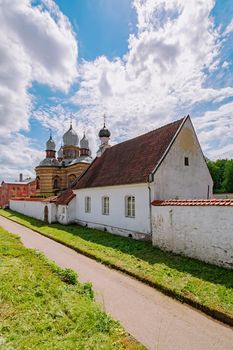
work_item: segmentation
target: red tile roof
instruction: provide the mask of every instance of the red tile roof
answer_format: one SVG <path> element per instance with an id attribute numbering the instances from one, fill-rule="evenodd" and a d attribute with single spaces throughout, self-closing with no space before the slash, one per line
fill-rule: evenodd
<path id="1" fill-rule="evenodd" d="M 191 200 L 154 200 L 151 204 L 154 206 L 233 206 L 233 199 L 211 199 L 207 200 L 203 199 L 193 199 Z"/>
<path id="2" fill-rule="evenodd" d="M 69 189 L 67 190 L 63 193 L 58 196 L 56 202 L 57 205 L 68 205 L 72 199 L 76 196 L 71 189 Z"/>
<path id="3" fill-rule="evenodd" d="M 23 201 L 27 201 L 44 202 L 48 202 L 53 203 L 51 202 L 56 202 L 57 196 L 54 196 L 46 198 L 38 197 L 14 197 L 10 199 L 12 200 Z"/>
<path id="4" fill-rule="evenodd" d="M 25 201 L 30 201 L 43 202 L 44 200 L 44 198 L 34 197 L 36 198 L 26 197 L 14 197 L 9 200 Z"/>
<path id="5" fill-rule="evenodd" d="M 73 188 L 76 189 L 82 188 L 106 186 L 139 183 L 147 183 L 149 175 L 159 163 L 185 119 L 186 117 L 145 134 L 116 145 L 106 150 L 102 156 L 95 159 L 89 167 L 79 179 Z"/>

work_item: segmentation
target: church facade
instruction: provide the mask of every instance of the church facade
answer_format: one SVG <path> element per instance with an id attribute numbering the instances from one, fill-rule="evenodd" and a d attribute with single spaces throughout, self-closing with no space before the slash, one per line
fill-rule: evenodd
<path id="1" fill-rule="evenodd" d="M 63 136 L 63 144 L 58 151 L 56 157 L 56 146 L 51 134 L 49 139 L 46 143 L 46 156 L 35 169 L 36 175 L 36 191 L 37 195 L 56 195 L 69 188 L 76 179 L 85 171 L 92 161 L 91 154 L 89 147 L 89 143 L 85 133 L 79 144 L 78 136 L 71 123 L 70 124 L 70 128 Z"/>

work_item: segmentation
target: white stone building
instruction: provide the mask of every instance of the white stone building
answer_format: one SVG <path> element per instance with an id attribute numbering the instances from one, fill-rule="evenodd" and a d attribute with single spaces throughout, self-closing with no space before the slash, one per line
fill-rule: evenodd
<path id="1" fill-rule="evenodd" d="M 123 142 L 112 147 L 108 144 L 110 133 L 105 127 L 100 131 L 101 146 L 97 157 L 77 182 L 73 189 L 76 200 L 76 210 L 75 221 L 83 225 L 99 228 L 114 233 L 137 238 L 151 239 L 152 229 L 152 209 L 151 202 L 156 199 L 193 199 L 198 198 L 207 199 L 212 197 L 213 182 L 190 118 L 188 115 L 182 119 L 130 140 Z"/>
<path id="2" fill-rule="evenodd" d="M 78 223 L 85 226 L 97 228 L 116 234 L 134 238 L 152 240 L 152 244 L 165 250 L 195 258 L 208 262 L 233 268 L 233 237 L 232 233 L 233 219 L 233 199 L 212 199 L 213 182 L 191 121 L 189 115 L 187 117 L 135 138 L 110 147 L 109 143 L 110 131 L 104 126 L 99 133 L 101 144 L 95 159 L 86 171 L 81 175 L 72 188 L 57 197 L 46 199 L 11 200 L 10 207 L 14 210 L 50 223 L 58 221 L 63 224 Z"/>

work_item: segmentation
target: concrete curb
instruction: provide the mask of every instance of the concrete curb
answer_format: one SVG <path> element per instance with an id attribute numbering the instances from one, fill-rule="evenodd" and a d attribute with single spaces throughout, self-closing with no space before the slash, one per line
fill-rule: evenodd
<path id="1" fill-rule="evenodd" d="M 46 237 L 71 249 L 83 255 L 103 264 L 108 267 L 121 272 L 125 274 L 158 290 L 164 294 L 183 303 L 185 303 L 194 308 L 201 311 L 211 317 L 232 327 L 233 327 L 233 317 L 215 309 L 212 309 L 181 294 L 158 283 L 153 282 L 145 278 L 141 277 L 136 274 L 116 265 L 115 264 L 97 257 L 93 254 L 74 246 L 59 239 L 51 236 L 39 230 L 29 227 L 28 226 L 18 222 L 18 221 L 0 214 L 1 216 L 14 222 Z"/>

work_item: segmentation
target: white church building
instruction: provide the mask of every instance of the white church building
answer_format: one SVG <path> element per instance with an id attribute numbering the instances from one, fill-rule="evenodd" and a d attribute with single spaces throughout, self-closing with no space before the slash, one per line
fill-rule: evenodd
<path id="1" fill-rule="evenodd" d="M 96 158 L 87 170 L 79 179 L 73 189 L 75 195 L 76 207 L 75 221 L 86 226 L 100 228 L 110 232 L 137 238 L 150 238 L 152 231 L 152 207 L 151 203 L 155 200 L 176 199 L 208 199 L 212 197 L 213 182 L 190 118 L 189 116 L 122 143 L 109 147 L 110 132 L 104 127 L 100 132 L 101 146 Z"/>
<path id="2" fill-rule="evenodd" d="M 109 143 L 111 133 L 105 126 L 100 130 L 99 135 L 101 143 L 95 159 L 81 176 L 73 183 L 72 187 L 57 197 L 42 199 L 15 199 L 10 201 L 10 208 L 16 211 L 41 220 L 46 220 L 50 223 L 57 222 L 64 224 L 75 223 L 90 227 L 133 238 L 151 240 L 152 244 L 165 250 L 195 258 L 208 262 L 233 268 L 233 237 L 232 233 L 233 219 L 233 200 L 227 199 L 213 199 L 213 182 L 190 117 L 188 116 L 157 129 L 111 147 Z"/>
<path id="3" fill-rule="evenodd" d="M 153 200 L 177 199 L 208 199 L 212 197 L 213 182 L 193 126 L 190 117 L 188 116 L 179 120 L 137 137 L 113 146 L 109 146 L 110 132 L 105 125 L 99 133 L 101 143 L 95 159 L 71 188 L 56 198 L 41 200 L 48 208 L 48 217 L 50 222 L 56 221 L 66 224 L 74 222 L 90 227 L 99 228 L 111 232 L 135 238 L 146 238 L 151 239 L 152 227 L 152 204 Z M 34 215 L 43 220 L 43 209 L 38 210 L 38 198 L 35 205 L 35 211 Z M 17 211 L 19 210 L 17 202 L 23 202 L 15 200 L 11 202 L 11 208 Z M 33 216 L 33 200 L 29 200 L 30 216 Z"/>

